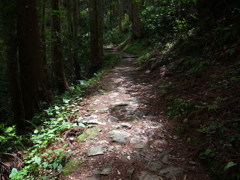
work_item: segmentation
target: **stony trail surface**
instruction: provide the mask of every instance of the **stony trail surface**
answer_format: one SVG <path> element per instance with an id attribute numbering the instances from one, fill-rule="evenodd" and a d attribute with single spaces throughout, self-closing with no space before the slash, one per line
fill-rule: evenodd
<path id="1" fill-rule="evenodd" d="M 81 126 L 82 135 L 74 136 L 69 135 L 69 142 L 73 153 L 69 162 L 65 167 L 63 171 L 65 176 L 60 179 L 66 180 L 155 180 L 168 179 L 195 180 L 210 179 L 206 172 L 201 168 L 200 163 L 192 157 L 190 151 L 182 140 L 168 130 L 171 125 L 161 111 L 154 112 L 154 103 L 157 91 L 154 89 L 152 79 L 150 75 L 139 70 L 133 63 L 135 59 L 132 55 L 124 54 L 122 60 L 110 73 L 103 77 L 100 83 L 100 89 L 98 89 L 83 101 L 79 104 L 79 116 L 76 126 Z"/>

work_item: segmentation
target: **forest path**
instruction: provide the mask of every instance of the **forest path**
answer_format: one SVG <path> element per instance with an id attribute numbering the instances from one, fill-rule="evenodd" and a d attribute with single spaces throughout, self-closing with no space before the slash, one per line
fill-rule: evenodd
<path id="1" fill-rule="evenodd" d="M 122 53 L 123 57 L 121 61 L 110 73 L 103 77 L 100 83 L 101 89 L 98 89 L 83 101 L 79 107 L 79 116 L 82 122 L 87 123 L 87 127 L 77 140 L 72 140 L 71 145 L 73 153 L 70 161 L 64 169 L 65 176 L 61 179 L 70 180 L 149 180 L 170 179 L 195 180 L 209 179 L 208 175 L 203 171 L 199 163 L 191 158 L 189 150 L 183 141 L 169 131 L 169 124 L 161 111 L 159 112 L 152 112 L 157 91 L 154 87 L 151 76 L 149 74 L 139 71 L 137 67 L 133 63 L 135 59 L 133 55 Z"/>

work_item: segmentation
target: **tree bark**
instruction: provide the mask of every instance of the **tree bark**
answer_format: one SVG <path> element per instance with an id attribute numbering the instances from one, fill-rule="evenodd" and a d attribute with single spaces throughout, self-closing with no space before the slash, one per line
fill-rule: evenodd
<path id="1" fill-rule="evenodd" d="M 91 76 L 101 68 L 103 64 L 103 36 L 102 38 L 103 30 L 103 17 L 102 12 L 103 14 L 102 4 L 102 0 L 89 0 L 89 7 L 90 27 L 90 39 L 91 53 L 90 51 L 91 66 L 89 70 L 89 75 Z"/>
<path id="2" fill-rule="evenodd" d="M 38 20 L 36 6 L 36 0 L 17 0 L 18 20 L 18 25 L 17 30 L 18 28 L 19 56 L 19 61 L 21 78 L 21 82 L 22 96 L 25 114 L 25 119 L 29 120 L 33 117 L 35 110 L 39 109 L 39 105 L 40 101 L 44 101 L 49 100 L 49 91 L 46 84 L 46 79 L 44 79 L 44 66 L 41 48 L 40 34 L 38 24 Z"/>
<path id="3" fill-rule="evenodd" d="M 60 93 L 62 93 L 70 89 L 66 80 L 66 79 L 63 66 L 63 59 L 61 39 L 60 35 L 61 33 L 61 26 L 59 14 L 60 7 L 59 2 L 59 0 L 51 0 L 52 10 L 52 52 L 53 70 L 54 80 L 58 89 Z"/>
<path id="4" fill-rule="evenodd" d="M 46 0 L 42 0 L 42 5 L 41 9 L 42 7 L 41 18 L 42 16 L 41 25 L 41 36 L 42 42 L 43 58 L 45 69 L 46 74 L 47 72 L 47 66 L 46 68 L 47 64 L 46 51 L 46 38 L 45 34 L 46 26 Z"/>
<path id="5" fill-rule="evenodd" d="M 118 13 L 118 24 L 119 30 L 122 34 L 123 30 L 122 25 L 122 21 L 124 17 L 124 9 L 123 0 L 118 0 L 118 4 L 119 8 Z"/>
<path id="6" fill-rule="evenodd" d="M 103 14 L 103 0 L 98 0 L 98 16 L 97 14 L 98 20 L 98 31 L 99 47 L 99 59 L 101 66 L 102 66 L 104 62 L 102 61 L 104 60 L 103 57 L 103 29 L 104 31 L 103 27 L 104 29 Z"/>
<path id="7" fill-rule="evenodd" d="M 142 36 L 141 30 L 141 26 L 139 14 L 139 6 L 137 2 L 133 0 L 131 0 L 130 9 L 130 18 L 132 22 L 132 37 L 133 41 L 135 39 L 140 39 Z"/>
<path id="8" fill-rule="evenodd" d="M 24 109 L 22 99 L 20 84 L 19 71 L 19 65 L 17 55 L 17 36 L 16 32 L 17 32 L 16 24 L 17 20 L 16 13 L 16 4 L 15 0 L 5 0 L 7 1 L 2 2 L 5 8 L 5 11 L 3 12 L 7 18 L 3 23 L 4 28 L 3 35 L 6 46 L 6 54 L 8 69 L 8 71 L 9 89 L 11 100 L 11 108 L 13 112 L 14 117 L 14 121 L 17 126 L 18 133 L 19 132 L 24 132 L 25 130 L 25 123 L 24 118 L 25 120 Z"/>
<path id="9" fill-rule="evenodd" d="M 78 81 L 79 80 L 81 79 L 80 66 L 79 60 L 78 57 L 78 26 L 79 14 L 78 16 L 79 12 L 78 10 L 79 3 L 78 5 L 78 0 L 73 0 L 73 40 L 74 38 L 73 59 L 74 63 L 75 77 Z"/>

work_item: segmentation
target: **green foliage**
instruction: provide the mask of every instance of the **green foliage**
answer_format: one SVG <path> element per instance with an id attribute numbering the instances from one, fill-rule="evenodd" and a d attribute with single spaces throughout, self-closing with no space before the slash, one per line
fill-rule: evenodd
<path id="1" fill-rule="evenodd" d="M 198 129 L 198 131 L 205 134 L 217 132 L 224 133 L 225 129 L 226 129 L 223 123 L 221 122 L 211 122 L 208 126 L 200 127 L 202 128 Z"/>
<path id="2" fill-rule="evenodd" d="M 143 6 L 143 10 L 141 12 L 141 21 L 143 25 L 144 31 L 146 35 L 151 41 L 156 42 L 160 40 L 164 41 L 166 42 L 175 38 L 180 38 L 186 35 L 188 30 L 191 28 L 191 24 L 189 22 L 193 15 L 189 12 L 192 6 L 194 6 L 194 2 L 192 1 L 180 0 L 182 1 L 168 1 L 170 0 L 164 1 L 157 1 L 149 0 L 151 1 L 146 1 Z"/>
<path id="3" fill-rule="evenodd" d="M 185 72 L 189 74 L 194 76 L 198 76 L 201 73 L 208 67 L 209 63 L 209 62 L 206 61 L 201 59 L 198 57 L 191 57 L 191 56 L 183 59 L 173 67 L 174 70 L 179 73 Z"/>
<path id="4" fill-rule="evenodd" d="M 69 153 L 63 149 L 59 149 L 51 150 L 44 152 L 47 147 L 52 144 L 60 140 L 60 133 L 64 131 L 73 127 L 71 123 L 68 122 L 68 120 L 72 115 L 76 113 L 72 107 L 71 102 L 66 99 L 62 99 L 61 104 L 51 106 L 51 107 L 46 110 L 44 116 L 36 116 L 34 120 L 37 121 L 43 121 L 42 118 L 45 120 L 43 124 L 36 129 L 35 129 L 33 134 L 31 135 L 30 139 L 32 146 L 24 153 L 28 154 L 24 159 L 24 164 L 25 164 L 24 168 L 20 171 L 16 171 L 14 168 L 10 176 L 13 180 L 24 179 L 28 180 L 37 178 L 44 179 L 50 179 L 52 172 L 57 172 L 62 170 L 63 165 L 66 161 L 66 157 Z"/>
<path id="5" fill-rule="evenodd" d="M 14 150 L 16 149 L 14 148 L 20 148 L 20 149 L 24 148 L 23 142 L 24 138 L 25 137 L 16 135 L 16 130 L 15 126 L 6 127 L 4 124 L 0 124 L 0 133 L 1 131 L 0 138 L 0 152 L 10 152 Z"/>
<path id="6" fill-rule="evenodd" d="M 67 176 L 71 174 L 71 173 L 77 169 L 81 168 L 82 166 L 83 168 L 83 164 L 80 160 L 76 159 L 70 159 L 66 164 L 63 169 L 63 176 Z"/>
<path id="7" fill-rule="evenodd" d="M 206 150 L 201 153 L 200 154 L 200 158 L 203 159 L 208 159 L 209 160 L 211 158 L 215 157 L 215 154 L 213 150 L 209 148 L 206 148 L 208 149 L 204 149 Z"/>
<path id="8" fill-rule="evenodd" d="M 168 109 L 168 116 L 177 118 L 181 118 L 184 117 L 195 109 L 193 105 L 190 102 L 186 101 L 183 97 L 179 97 L 175 99 L 174 100 L 174 101 L 169 104 Z"/>
<path id="9" fill-rule="evenodd" d="M 140 56 L 141 56 L 148 52 L 148 49 L 146 47 L 146 42 L 144 41 L 135 41 L 131 43 L 126 46 L 123 50 L 124 52 L 137 55 Z"/>
<path id="10" fill-rule="evenodd" d="M 215 110 L 219 107 L 218 106 L 217 104 L 208 104 L 207 102 L 203 102 L 199 105 L 194 106 L 198 109 L 207 109 L 208 111 Z"/>
<path id="11" fill-rule="evenodd" d="M 122 56 L 121 54 L 113 54 L 105 52 L 104 55 L 105 62 L 104 64 L 104 68 L 108 69 L 113 67 L 121 60 Z"/>
<path id="12" fill-rule="evenodd" d="M 224 170 L 225 171 L 237 165 L 238 164 L 233 162 L 229 162 L 225 165 Z"/>
<path id="13" fill-rule="evenodd" d="M 105 33 L 104 34 L 104 43 L 107 44 L 112 44 L 117 45 L 119 44 L 129 37 L 129 34 L 128 33 L 124 33 L 120 32 L 118 28 L 116 28 L 118 27 L 114 28 Z"/>
<path id="14" fill-rule="evenodd" d="M 19 180 L 24 179 L 28 180 L 41 179 L 55 179 L 53 174 L 57 174 L 63 172 L 63 167 L 67 161 L 67 157 L 71 152 L 64 149 L 69 145 L 63 145 L 63 148 L 51 150 L 46 151 L 47 147 L 55 144 L 60 142 L 61 137 L 61 133 L 73 127 L 73 123 L 70 123 L 71 119 L 76 119 L 78 111 L 74 108 L 77 104 L 84 92 L 94 87 L 98 82 L 102 75 L 106 73 L 106 70 L 98 73 L 91 79 L 71 88 L 71 91 L 67 92 L 64 94 L 56 98 L 56 103 L 47 109 L 41 114 L 37 114 L 33 119 L 32 124 L 35 128 L 34 132 L 30 136 L 30 142 L 31 146 L 24 153 L 28 155 L 24 159 L 24 166 L 22 170 L 13 169 L 9 177 L 13 180 Z M 87 138 L 92 138 L 97 135 L 97 131 L 99 134 L 99 129 L 88 130 Z M 14 128 L 7 128 L 6 130 L 9 134 L 10 138 L 15 138 Z M 37 126 L 33 123 L 38 123 L 42 121 L 42 125 Z M 4 142 L 6 141 L 4 138 Z"/>
<path id="15" fill-rule="evenodd" d="M 163 95 L 167 93 L 167 90 L 166 89 L 170 86 L 167 84 L 161 84 L 160 86 L 159 84 L 158 91 L 159 93 Z"/>

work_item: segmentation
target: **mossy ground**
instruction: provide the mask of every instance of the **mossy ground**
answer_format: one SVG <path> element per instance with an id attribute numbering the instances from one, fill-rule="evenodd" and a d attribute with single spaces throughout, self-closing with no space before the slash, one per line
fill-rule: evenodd
<path id="1" fill-rule="evenodd" d="M 78 136 L 78 141 L 81 142 L 85 141 L 87 139 L 94 139 L 101 131 L 101 129 L 99 128 L 93 128 L 85 130 L 82 134 Z"/>
<path id="2" fill-rule="evenodd" d="M 63 172 L 63 176 L 67 176 L 69 175 L 77 169 L 81 168 L 82 166 L 83 168 L 83 164 L 80 160 L 76 159 L 70 159 L 66 164 L 63 169 L 62 172 Z"/>

